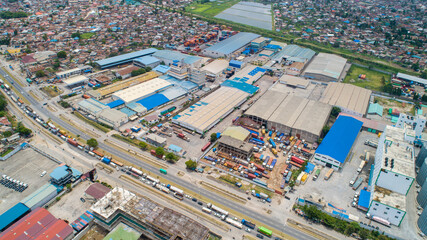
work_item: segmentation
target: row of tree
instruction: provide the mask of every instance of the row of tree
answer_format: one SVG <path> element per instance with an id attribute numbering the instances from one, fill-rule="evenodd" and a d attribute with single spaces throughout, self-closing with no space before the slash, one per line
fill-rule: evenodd
<path id="1" fill-rule="evenodd" d="M 151 67 L 144 67 L 146 68 L 142 68 L 132 71 L 131 74 L 132 77 L 140 75 L 145 73 L 151 71 Z"/>
<path id="2" fill-rule="evenodd" d="M 6 11 L 2 11 L 4 12 L 0 12 L 0 18 L 4 19 L 19 18 L 23 18 L 28 16 L 28 14 L 24 12 L 20 11 L 16 12 Z"/>

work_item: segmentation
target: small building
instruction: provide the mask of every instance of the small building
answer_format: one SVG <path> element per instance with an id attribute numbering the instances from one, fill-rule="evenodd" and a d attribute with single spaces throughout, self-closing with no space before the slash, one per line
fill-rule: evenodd
<path id="1" fill-rule="evenodd" d="M 96 201 L 102 198 L 108 193 L 112 190 L 111 189 L 99 183 L 93 183 L 93 184 L 89 186 L 86 190 L 84 194 L 86 199 L 91 199 L 94 201 Z"/>
<path id="2" fill-rule="evenodd" d="M 266 46 L 271 40 L 270 38 L 260 37 L 258 38 L 257 38 L 251 42 L 251 47 L 253 48 L 260 49 Z"/>
<path id="3" fill-rule="evenodd" d="M 182 148 L 173 144 L 170 144 L 169 148 L 168 146 L 168 150 L 172 152 L 179 153 L 182 151 Z"/>
<path id="4" fill-rule="evenodd" d="M 157 147 L 164 147 L 166 144 L 166 138 L 161 137 L 155 134 L 148 134 L 145 139 L 148 143 Z"/>
<path id="5" fill-rule="evenodd" d="M 63 71 L 56 73 L 56 78 L 59 79 L 63 79 L 68 78 L 73 76 L 78 75 L 85 73 L 90 72 L 92 71 L 92 67 L 87 65 L 86 65 L 72 69 L 64 71 Z"/>
<path id="6" fill-rule="evenodd" d="M 383 116 L 383 108 L 380 104 L 376 103 L 371 103 L 370 105 L 369 103 L 368 111 L 368 115 L 377 115 L 381 117 Z"/>
<path id="7" fill-rule="evenodd" d="M 279 79 L 280 83 L 296 88 L 300 88 L 305 89 L 309 86 L 310 82 L 307 80 L 303 78 L 285 74 Z"/>
<path id="8" fill-rule="evenodd" d="M 137 115 L 140 116 L 146 112 L 147 112 L 147 109 L 143 106 L 140 104 L 135 102 L 131 102 L 131 103 L 126 104 L 126 107 L 135 112 L 136 112 Z"/>
<path id="9" fill-rule="evenodd" d="M 58 195 L 58 188 L 52 184 L 48 183 L 47 183 L 25 198 L 20 202 L 32 210 L 33 210 L 39 207 L 43 207 L 44 205 Z"/>
<path id="10" fill-rule="evenodd" d="M 126 79 L 132 76 L 132 72 L 137 70 L 141 68 L 140 67 L 131 65 L 117 70 L 116 71 L 115 73 L 116 77 L 123 79 Z"/>
<path id="11" fill-rule="evenodd" d="M 62 81 L 66 84 L 66 86 L 71 89 L 72 89 L 85 85 L 88 80 L 89 80 L 86 76 L 80 75 L 78 76 L 72 77 Z"/>
<path id="12" fill-rule="evenodd" d="M 152 69 L 152 70 L 161 74 L 165 74 L 169 71 L 170 67 L 168 66 L 162 65 L 158 65 L 158 66 Z"/>
<path id="13" fill-rule="evenodd" d="M 241 141 L 245 141 L 249 138 L 250 132 L 246 129 L 242 127 L 238 126 L 229 126 L 231 127 L 227 127 L 221 135 L 224 136 L 229 136 L 236 139 Z"/>
<path id="14" fill-rule="evenodd" d="M 98 116 L 98 121 L 105 124 L 110 126 L 116 129 L 122 125 L 128 122 L 128 116 L 124 113 L 120 111 L 114 109 L 106 108 L 107 109 L 103 109 Z"/>
<path id="15" fill-rule="evenodd" d="M 346 160 L 359 133 L 361 129 L 363 124 L 362 122 L 351 117 L 345 116 L 339 116 L 315 152 L 314 161 L 316 163 L 327 167 L 332 168 L 336 171 L 340 169 Z"/>
<path id="16" fill-rule="evenodd" d="M 229 66 L 229 62 L 226 60 L 222 59 L 219 59 L 215 60 L 205 66 L 200 69 L 205 72 L 206 72 L 206 80 L 213 82 L 214 81 L 218 79 L 218 78 L 225 69 Z"/>
<path id="17" fill-rule="evenodd" d="M 50 175 L 51 179 L 50 178 L 51 183 L 57 186 L 64 186 L 69 183 L 73 182 L 80 178 L 81 174 L 79 171 L 66 165 L 62 165 L 54 169 Z"/>
<path id="18" fill-rule="evenodd" d="M 367 212 L 369 208 L 371 193 L 369 191 L 362 189 L 360 192 L 359 198 L 357 204 L 357 208 L 363 211 Z"/>
<path id="19" fill-rule="evenodd" d="M 244 67 L 245 66 L 245 62 L 234 60 L 230 60 L 229 65 L 231 67 L 240 69 Z"/>
<path id="20" fill-rule="evenodd" d="M 156 67 L 160 64 L 160 60 L 157 58 L 150 56 L 145 56 L 143 57 L 134 59 L 133 62 L 134 65 L 143 68 L 148 67 L 152 68 L 152 69 Z"/>
<path id="21" fill-rule="evenodd" d="M 234 157 L 246 160 L 248 158 L 249 158 L 252 152 L 252 145 L 250 144 L 237 139 L 229 136 L 223 136 L 219 139 L 218 143 L 219 141 L 218 148 L 217 146 L 218 151 L 223 153 L 228 154 L 232 157 Z"/>

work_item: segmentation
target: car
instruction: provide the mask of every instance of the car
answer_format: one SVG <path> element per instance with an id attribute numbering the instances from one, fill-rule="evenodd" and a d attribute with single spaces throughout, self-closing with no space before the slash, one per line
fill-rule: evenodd
<path id="1" fill-rule="evenodd" d="M 196 198 L 192 198 L 192 201 L 197 202 L 197 199 Z"/>
<path id="2" fill-rule="evenodd" d="M 251 200 L 251 197 L 247 197 L 248 200 Z"/>
<path id="3" fill-rule="evenodd" d="M 251 229 L 248 228 L 244 229 L 248 232 L 251 232 Z"/>
<path id="4" fill-rule="evenodd" d="M 356 207 L 357 205 L 357 204 L 354 200 L 352 203 L 352 207 Z"/>
<path id="5" fill-rule="evenodd" d="M 44 103 L 43 104 L 43 105 L 47 105 L 47 102 L 46 102 Z"/>
<path id="6" fill-rule="evenodd" d="M 256 236 L 261 239 L 264 239 L 263 235 L 259 234 L 256 235 Z"/>
<path id="7" fill-rule="evenodd" d="M 278 240 L 284 240 L 282 238 L 276 237 L 273 239 Z"/>
<path id="8" fill-rule="evenodd" d="M 80 199 L 84 204 L 85 200 L 84 198 L 80 198 Z"/>
<path id="9" fill-rule="evenodd" d="M 202 207 L 203 203 L 199 201 L 198 204 L 199 205 L 201 205 Z"/>
<path id="10" fill-rule="evenodd" d="M 40 176 L 41 177 L 45 176 L 47 172 L 45 171 L 43 171 Z"/>

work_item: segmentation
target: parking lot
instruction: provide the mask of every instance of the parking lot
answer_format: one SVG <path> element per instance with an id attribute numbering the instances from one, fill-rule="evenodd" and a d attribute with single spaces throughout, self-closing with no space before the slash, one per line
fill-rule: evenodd
<path id="1" fill-rule="evenodd" d="M 59 165 L 30 148 L 28 148 L 20 151 L 5 161 L 0 161 L 0 175 L 4 174 L 22 182 L 28 184 L 28 188 L 22 192 L 19 192 L 6 187 L 4 185 L 0 185 L 0 213 L 2 213 L 13 206 L 45 184 L 49 182 L 49 173 Z M 48 172 L 42 178 L 41 175 L 44 171 Z"/>

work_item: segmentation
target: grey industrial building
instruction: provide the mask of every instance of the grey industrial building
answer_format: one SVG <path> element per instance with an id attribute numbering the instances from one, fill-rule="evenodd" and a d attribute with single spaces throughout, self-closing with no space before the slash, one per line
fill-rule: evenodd
<path id="1" fill-rule="evenodd" d="M 337 81 L 341 79 L 341 75 L 345 67 L 347 60 L 337 55 L 324 53 L 320 53 L 314 57 L 305 70 L 303 74 L 305 77 L 325 81 Z"/>
<path id="2" fill-rule="evenodd" d="M 252 152 L 252 145 L 245 142 L 237 139 L 230 136 L 222 136 L 219 140 L 218 147 L 218 151 L 227 154 L 231 155 L 230 156 L 242 159 L 247 159 L 250 155 Z"/>
<path id="3" fill-rule="evenodd" d="M 260 37 L 260 35 L 253 33 L 245 32 L 241 32 L 237 34 L 217 43 L 203 50 L 202 49 L 202 54 L 206 56 L 214 58 L 225 57 L 225 58 L 229 57 L 240 50 L 242 50 L 247 46 L 255 39 L 259 37 Z"/>
<path id="4" fill-rule="evenodd" d="M 280 91 L 281 88 L 274 86 L 266 92 L 244 113 L 244 115 L 257 122 L 265 126 L 269 129 L 274 129 L 282 133 L 291 134 L 310 142 L 315 142 L 319 138 L 323 128 L 329 117 L 332 107 L 328 104 L 323 103 L 311 100 L 292 94 L 292 93 Z"/>

